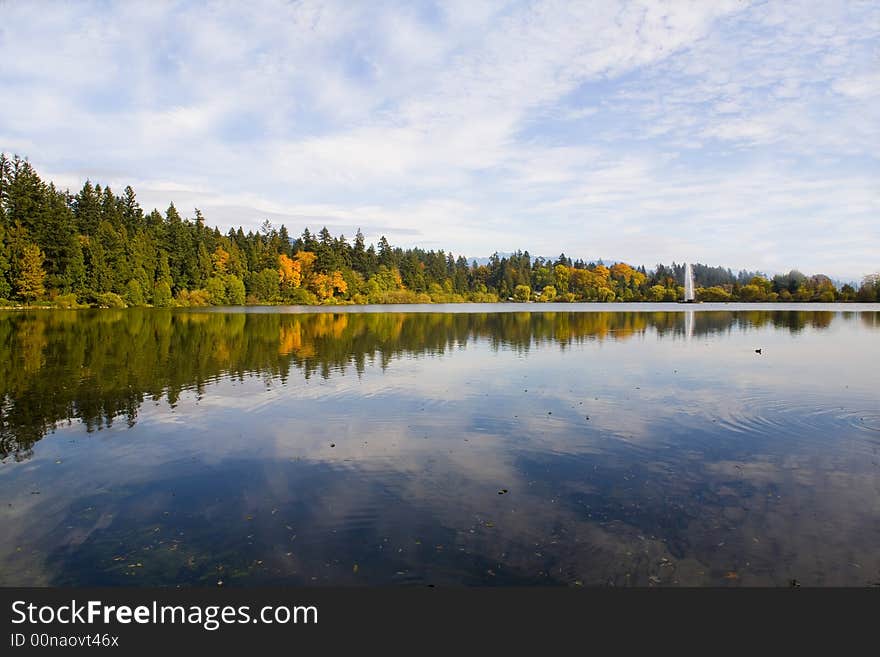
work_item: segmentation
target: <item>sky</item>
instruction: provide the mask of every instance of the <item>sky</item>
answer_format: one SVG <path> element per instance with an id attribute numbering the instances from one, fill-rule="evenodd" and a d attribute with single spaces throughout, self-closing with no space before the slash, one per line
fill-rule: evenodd
<path id="1" fill-rule="evenodd" d="M 130 183 L 145 210 L 175 204 L 185 217 L 201 209 L 209 225 L 257 227 L 266 219 L 298 235 L 306 226 L 352 237 L 359 226 L 370 242 L 385 234 L 393 244 L 445 250 L 471 257 L 524 249 L 535 255 L 614 260 L 646 265 L 690 261 L 776 273 L 794 268 L 853 281 L 880 269 L 880 4 L 872 1 L 496 2 L 449 0 L 442 2 L 55 2 L 0 0 L 0 150 L 28 157 L 43 177 L 76 191 L 87 178 L 120 191 Z"/>

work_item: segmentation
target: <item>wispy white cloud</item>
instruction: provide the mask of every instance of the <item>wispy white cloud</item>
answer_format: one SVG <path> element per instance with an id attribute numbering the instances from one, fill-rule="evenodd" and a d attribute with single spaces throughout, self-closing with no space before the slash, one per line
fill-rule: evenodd
<path id="1" fill-rule="evenodd" d="M 471 255 L 526 247 L 534 253 L 619 258 L 644 263 L 691 259 L 772 270 L 795 266 L 853 278 L 878 267 L 880 107 L 877 68 L 880 9 L 870 3 L 629 2 L 581 3 L 562 2 L 336 3 L 267 1 L 252 5 L 154 3 L 50 5 L 16 3 L 4 4 L 0 48 L 20 54 L 0 62 L 0 89 L 9 101 L 0 115 L 0 148 L 25 154 L 47 175 L 76 188 L 87 176 L 118 187 L 133 184 L 145 206 L 201 207 L 210 222 L 255 227 L 264 217 L 286 222 L 293 232 L 322 223 L 348 231 L 360 225 L 373 240 L 383 231 L 400 243 L 440 246 Z"/>

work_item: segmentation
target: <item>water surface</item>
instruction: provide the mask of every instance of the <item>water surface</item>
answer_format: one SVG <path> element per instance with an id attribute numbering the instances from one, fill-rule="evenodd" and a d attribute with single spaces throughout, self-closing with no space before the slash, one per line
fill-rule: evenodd
<path id="1" fill-rule="evenodd" d="M 877 306 L 700 306 L 686 313 L 677 305 L 534 305 L 380 309 L 260 309 L 60 311 L 0 314 L 0 524 L 0 585 L 518 585 L 790 585 L 868 585 L 880 583 L 880 317 Z"/>

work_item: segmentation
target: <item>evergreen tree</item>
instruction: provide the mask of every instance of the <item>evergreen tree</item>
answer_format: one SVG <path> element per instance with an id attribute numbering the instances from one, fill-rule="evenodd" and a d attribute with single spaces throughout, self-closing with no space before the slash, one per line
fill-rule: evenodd
<path id="1" fill-rule="evenodd" d="M 57 191 L 53 184 L 44 189 L 44 201 L 39 223 L 34 233 L 35 241 L 44 253 L 47 283 L 50 287 L 69 292 L 73 290 L 73 281 L 82 278 L 82 254 L 75 228 L 74 218 L 69 206 L 69 200 L 66 194 Z"/>
<path id="2" fill-rule="evenodd" d="M 6 220 L 9 224 L 21 224 L 33 237 L 38 234 L 45 207 L 45 186 L 29 162 L 16 156 L 11 163 L 11 176 L 6 194 L 5 210 Z"/>
<path id="3" fill-rule="evenodd" d="M 391 267 L 394 265 L 393 258 L 393 253 L 389 243 L 385 236 L 383 235 L 379 239 L 378 254 L 378 258 L 379 264 L 387 267 Z"/>
<path id="4" fill-rule="evenodd" d="M 0 152 L 0 228 L 6 228 L 9 224 L 6 209 L 8 205 L 8 199 L 9 187 L 11 183 L 12 171 L 12 163 L 5 153 Z"/>
<path id="5" fill-rule="evenodd" d="M 100 205 L 97 190 L 92 186 L 91 182 L 87 180 L 80 191 L 76 196 L 74 200 L 74 210 L 77 232 L 86 236 L 90 236 L 96 234 L 101 217 Z"/>
<path id="6" fill-rule="evenodd" d="M 279 254 L 283 254 L 288 256 L 292 255 L 292 246 L 290 237 L 287 229 L 283 224 L 278 232 L 279 246 Z"/>
<path id="7" fill-rule="evenodd" d="M 129 234 L 133 235 L 142 225 L 144 217 L 143 212 L 136 199 L 135 193 L 131 186 L 126 186 L 120 201 L 120 207 L 123 223 Z"/>
<path id="8" fill-rule="evenodd" d="M 0 299 L 7 300 L 11 295 L 12 287 L 10 277 L 11 264 L 7 254 L 8 250 L 6 242 L 6 227 L 0 222 Z"/>
<path id="9" fill-rule="evenodd" d="M 365 272 L 367 268 L 367 262 L 365 242 L 364 236 L 360 228 L 358 228 L 356 234 L 352 250 L 352 266 L 358 271 Z"/>

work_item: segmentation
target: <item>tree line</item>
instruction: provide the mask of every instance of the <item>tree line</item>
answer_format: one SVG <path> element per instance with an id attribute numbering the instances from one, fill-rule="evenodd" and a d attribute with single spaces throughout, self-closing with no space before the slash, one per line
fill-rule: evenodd
<path id="1" fill-rule="evenodd" d="M 130 185 L 117 195 L 111 188 L 87 181 L 75 195 L 43 180 L 26 159 L 0 154 L 0 305 L 36 304 L 70 308 L 86 305 L 105 307 L 145 306 L 168 307 L 286 303 L 293 304 L 439 303 L 516 301 L 563 302 L 588 301 L 675 301 L 683 299 L 684 264 L 658 265 L 650 270 L 620 262 L 609 264 L 570 259 L 563 254 L 554 259 L 531 257 L 528 251 L 492 256 L 483 265 L 446 251 L 393 247 L 383 235 L 376 245 L 367 243 L 359 229 L 352 240 L 331 234 L 326 227 L 314 234 L 307 228 L 297 237 L 292 237 L 285 226 L 276 227 L 265 221 L 259 230 L 230 229 L 226 234 L 207 225 L 199 209 L 186 219 L 172 203 L 165 212 L 142 210 Z M 711 301 L 880 301 L 880 275 L 867 276 L 858 289 L 848 284 L 838 286 L 825 275 L 807 276 L 797 271 L 769 278 L 759 273 L 694 264 L 697 300 Z"/>

